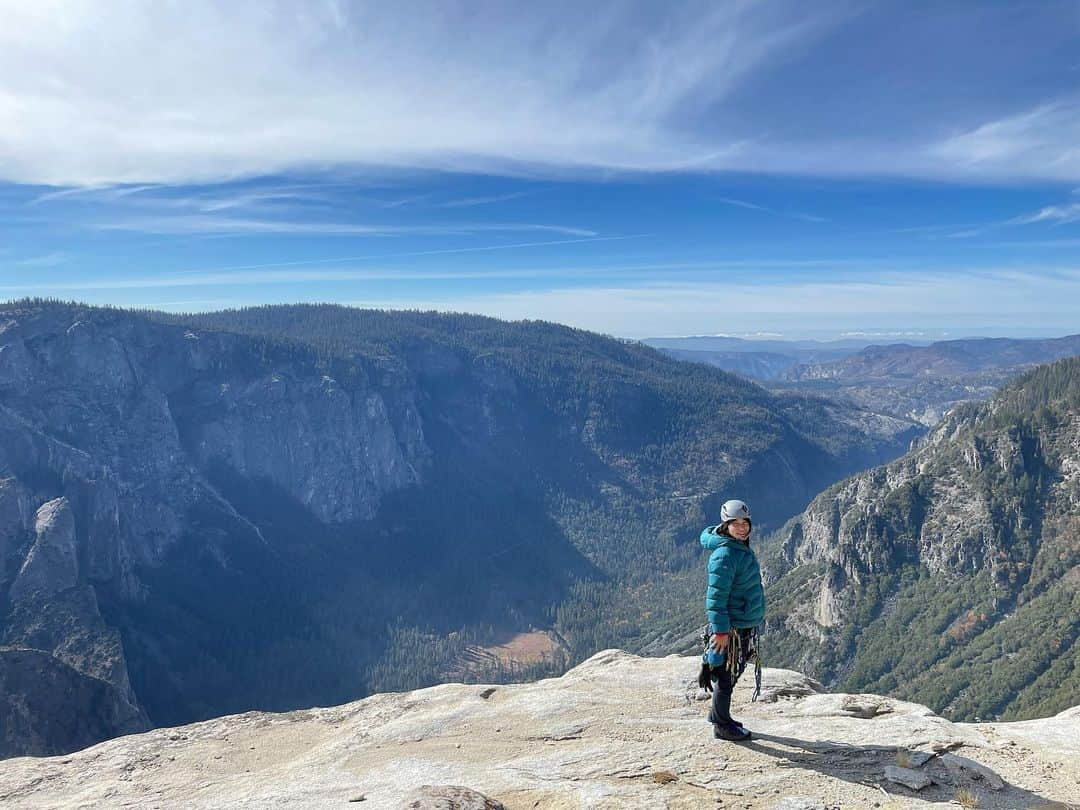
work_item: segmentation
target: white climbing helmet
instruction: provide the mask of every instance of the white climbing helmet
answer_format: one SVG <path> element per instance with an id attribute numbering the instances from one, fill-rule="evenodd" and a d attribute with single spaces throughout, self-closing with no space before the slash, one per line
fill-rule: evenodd
<path id="1" fill-rule="evenodd" d="M 720 514 L 721 524 L 734 520 L 741 519 L 751 520 L 751 513 L 747 504 L 740 500 L 728 500 L 722 505 Z"/>

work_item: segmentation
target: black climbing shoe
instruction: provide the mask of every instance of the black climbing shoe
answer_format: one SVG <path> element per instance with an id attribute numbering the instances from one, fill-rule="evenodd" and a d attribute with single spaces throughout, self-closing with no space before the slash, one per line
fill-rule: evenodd
<path id="1" fill-rule="evenodd" d="M 723 724 L 721 721 L 717 721 L 711 710 L 708 714 L 708 719 L 714 726 Z M 732 717 L 729 717 L 729 723 L 738 726 L 744 725 L 739 721 Z"/>
<path id="2" fill-rule="evenodd" d="M 732 741 L 744 741 L 751 738 L 751 732 L 733 722 L 714 725 L 714 738 Z"/>

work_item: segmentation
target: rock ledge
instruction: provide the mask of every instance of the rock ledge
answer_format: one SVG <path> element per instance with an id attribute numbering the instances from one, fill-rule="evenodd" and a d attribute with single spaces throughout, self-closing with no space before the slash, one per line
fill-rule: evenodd
<path id="1" fill-rule="evenodd" d="M 620 808 L 948 807 L 963 790 L 976 797 L 979 808 L 1065 808 L 1080 801 L 1080 745 L 1075 734 L 1076 710 L 1039 722 L 968 725 L 951 723 L 922 706 L 881 696 L 826 694 L 814 680 L 788 670 L 766 669 L 763 687 L 772 699 L 751 704 L 749 684 L 740 684 L 735 695 L 736 714 L 755 734 L 743 745 L 712 740 L 705 697 L 696 687 L 697 661 L 691 657 L 643 658 L 607 649 L 559 678 L 495 689 L 478 685 L 447 684 L 408 693 L 376 695 L 344 706 L 276 714 L 254 712 L 118 738 L 64 757 L 15 759 L 0 763 L 0 803 L 6 808 L 174 807 L 199 808 L 359 808 L 456 807 L 447 789 L 478 807 L 547 808 L 554 810 Z M 910 788 L 886 778 L 887 768 L 919 775 Z M 1040 742 L 1039 724 L 1045 724 L 1047 745 Z"/>

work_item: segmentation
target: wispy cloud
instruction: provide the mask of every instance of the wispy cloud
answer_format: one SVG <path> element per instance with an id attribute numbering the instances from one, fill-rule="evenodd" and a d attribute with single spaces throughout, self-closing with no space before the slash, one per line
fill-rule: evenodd
<path id="1" fill-rule="evenodd" d="M 798 212 L 793 212 L 769 207 L 736 198 L 719 197 L 716 201 L 726 205 L 737 207 L 749 210 L 772 214 L 813 223 L 822 223 L 828 221 L 825 217 Z"/>
<path id="2" fill-rule="evenodd" d="M 543 232 L 588 237 L 598 236 L 597 232 L 583 228 L 559 225 L 530 223 L 501 223 L 497 222 L 421 225 L 366 224 L 362 223 L 297 221 L 198 215 L 141 217 L 87 223 L 88 228 L 105 231 L 128 231 L 164 235 L 208 234 L 231 235 L 273 234 L 280 235 L 363 236 L 378 237 L 382 236 L 425 235 L 452 236 L 496 232 Z"/>
<path id="3" fill-rule="evenodd" d="M 1080 178 L 1080 99 L 1067 98 L 1056 102 L 1041 104 L 1022 112 L 986 122 L 932 144 L 926 150 L 930 158 L 948 161 L 959 173 L 977 177 L 1008 177 L 1059 180 Z"/>
<path id="4" fill-rule="evenodd" d="M 264 210 L 287 211 L 296 208 L 297 204 L 330 203 L 335 200 L 326 190 L 329 184 L 311 183 L 268 184 L 262 182 L 257 188 L 242 190 L 226 185 L 200 190 L 186 188 L 181 192 L 162 185 L 131 185 L 65 188 L 40 194 L 28 200 L 26 204 L 30 206 L 65 204 L 69 210 L 72 206 L 85 209 L 113 206 L 121 210 L 152 211 L 198 211 L 206 213 L 236 210 Z"/>
<path id="5" fill-rule="evenodd" d="M 0 285 L 0 290 L 12 292 L 46 291 L 127 290 L 175 288 L 245 287 L 271 285 L 308 285 L 321 282 L 366 282 L 407 281 L 412 282 L 518 278 L 550 276 L 553 271 L 414 271 L 410 270 L 362 268 L 358 269 L 270 269 L 221 272 L 148 274 L 135 277 L 102 277 L 43 283 Z"/>
<path id="6" fill-rule="evenodd" d="M 451 208 L 470 207 L 505 202 L 527 196 L 534 193 L 533 191 L 519 191 L 510 193 L 496 195 L 469 197 L 442 202 L 437 204 L 436 207 L 447 208 Z"/>
<path id="7" fill-rule="evenodd" d="M 726 205 L 757 211 L 770 211 L 765 207 L 757 204 L 742 200 L 733 198 L 728 198 L 720 197 L 716 201 Z"/>
<path id="8" fill-rule="evenodd" d="M 52 251 L 44 254 L 4 261 L 0 261 L 0 266 L 5 264 L 21 268 L 47 268 L 56 267 L 64 264 L 69 261 L 70 256 L 67 252 L 61 251 Z"/>
<path id="9" fill-rule="evenodd" d="M 585 238 L 477 246 L 456 248 L 424 250 L 385 254 L 311 259 L 210 268 L 213 272 L 283 267 L 312 266 L 374 260 L 383 261 L 389 259 L 410 257 L 422 257 L 435 255 L 514 250 L 597 242 L 616 241 L 641 238 L 646 234 L 631 234 L 633 235 L 585 237 Z M 204 269 L 184 272 L 208 272 Z"/>
<path id="10" fill-rule="evenodd" d="M 1048 272 L 990 268 L 945 276 L 938 272 L 897 272 L 860 279 L 837 280 L 830 282 L 793 281 L 761 288 L 752 282 L 726 283 L 663 283 L 551 288 L 468 297 L 438 298 L 387 298 L 366 304 L 401 308 L 412 307 L 483 313 L 509 319 L 539 318 L 630 337 L 646 337 L 652 334 L 704 334 L 714 332 L 720 322 L 728 332 L 782 324 L 825 325 L 836 327 L 865 325 L 871 318 L 883 327 L 906 326 L 937 317 L 939 325 L 977 323 L 1022 323 L 1035 318 L 1062 323 L 1062 330 L 1076 329 L 1073 313 L 1080 308 L 1080 269 L 1068 268 Z M 1003 317 L 998 308 L 988 311 L 985 301 L 1010 301 L 1008 317 Z"/>
<path id="11" fill-rule="evenodd" d="M 75 0 L 7 2 L 0 51 L 0 180 L 67 186 L 216 181 L 329 167 L 557 176 L 627 171 L 737 171 L 839 176 L 912 175 L 930 177 L 1080 179 L 1080 100 L 1065 82 L 1002 92 L 1010 65 L 971 83 L 948 105 L 938 64 L 915 65 L 886 93 L 868 77 L 884 75 L 870 59 L 844 71 L 845 92 L 809 112 L 785 103 L 784 93 L 800 93 L 816 68 L 835 78 L 835 48 L 820 45 L 864 11 L 863 4 L 845 2 L 678 3 L 596 2 L 584 16 L 561 3 L 481 4 L 373 4 L 271 0 L 256 4 L 195 0 L 108 9 Z M 986 3 L 965 16 L 928 10 L 922 23 L 961 38 L 978 29 L 992 41 L 1014 18 Z M 903 14 L 913 40 L 919 27 L 900 7 L 882 12 L 877 31 L 851 30 L 850 36 L 876 36 L 896 47 L 889 14 Z M 1045 4 L 1026 17 L 1042 19 L 1046 28 L 1076 29 L 1071 11 Z M 978 40 L 949 50 L 948 57 L 960 65 L 983 64 L 986 45 Z M 1033 36 L 1027 46 L 1036 56 L 1049 47 Z M 768 110 L 785 109 L 781 125 Z"/>
<path id="12" fill-rule="evenodd" d="M 69 200 L 75 198 L 104 200 L 113 201 L 159 188 L 153 185 L 121 185 L 119 186 L 93 186 L 65 188 L 41 194 L 28 201 L 28 205 L 34 205 L 61 200 Z"/>
<path id="13" fill-rule="evenodd" d="M 153 4 L 104 12 L 92 4 L 70 2 L 9 4 L 0 38 L 0 176 L 16 182 L 92 186 L 122 183 L 190 183 L 337 165 L 514 173 L 596 170 L 671 170 L 724 166 L 741 155 L 754 136 L 688 129 L 685 123 L 725 100 L 756 72 L 765 71 L 834 27 L 849 11 L 808 7 L 790 0 L 762 4 L 598 5 L 587 15 L 569 15 L 557 4 L 495 5 L 483 12 L 452 5 L 360 5 L 272 0 L 257 5 L 192 1 L 182 5 Z"/>
<path id="14" fill-rule="evenodd" d="M 524 268 L 502 272 L 502 277 L 513 277 L 517 274 L 540 277 L 547 275 L 555 277 L 566 275 L 612 275 L 646 273 L 651 274 L 699 273 L 713 271 L 743 271 L 759 275 L 762 270 L 775 270 L 802 271 L 826 268 L 837 273 L 857 271 L 872 272 L 882 268 L 882 262 L 868 259 L 838 258 L 817 260 L 789 260 L 785 259 L 678 261 L 665 261 L 637 263 L 611 263 L 599 265 L 568 264 L 556 267 L 551 266 Z M 377 260 L 382 261 L 398 258 L 424 257 L 435 255 L 510 250 L 645 238 L 648 234 L 629 235 L 480 246 L 372 255 L 339 257 L 227 266 L 178 271 L 182 273 L 212 273 L 271 268 L 315 266 Z M 452 271 L 447 277 L 455 277 Z"/>
<path id="15" fill-rule="evenodd" d="M 827 218 L 815 215 L 797 212 L 781 212 L 785 215 L 795 219 L 813 223 L 819 223 L 828 222 Z"/>
<path id="16" fill-rule="evenodd" d="M 598 233 L 590 228 L 558 223 L 499 221 L 453 221 L 427 219 L 420 221 L 403 213 L 396 222 L 385 222 L 386 211 L 409 208 L 468 208 L 527 195 L 530 191 L 485 197 L 463 198 L 422 205 L 436 195 L 432 192 L 417 193 L 389 200 L 357 194 L 355 188 L 330 190 L 333 184 L 264 182 L 176 188 L 149 185 L 66 189 L 33 196 L 26 205 L 44 207 L 48 216 L 69 226 L 101 231 L 126 231 L 166 235 L 248 236 L 266 234 L 336 236 L 454 236 L 501 232 L 535 232 L 594 238 Z"/>
<path id="17" fill-rule="evenodd" d="M 316 261 L 272 263 L 130 276 L 82 278 L 27 284 L 0 284 L 0 291 L 19 293 L 32 291 L 45 292 L 99 290 L 129 290 L 167 288 L 282 285 L 306 285 L 321 282 L 418 282 L 433 281 L 456 282 L 511 280 L 530 280 L 562 283 L 567 279 L 636 278 L 638 283 L 647 283 L 661 273 L 668 277 L 696 275 L 703 270 L 727 269 L 736 273 L 760 268 L 760 263 L 659 263 L 628 265 L 577 265 L 463 270 L 459 269 L 419 270 L 414 268 L 374 267 L 330 268 L 315 266 Z M 485 248 L 467 248 L 461 250 L 476 250 Z M 439 253 L 456 251 L 433 251 Z"/>
<path id="18" fill-rule="evenodd" d="M 285 190 L 269 190 L 239 194 L 181 198 L 175 201 L 178 206 L 188 206 L 205 213 L 215 213 L 221 211 L 256 208 L 268 204 L 323 201 L 327 200 L 325 196 L 305 192 Z"/>
<path id="19" fill-rule="evenodd" d="M 411 195 L 401 198 L 389 201 L 385 201 L 381 203 L 381 207 L 391 209 L 411 206 L 431 197 L 428 192 L 423 194 Z"/>
<path id="20" fill-rule="evenodd" d="M 1036 212 L 1009 220 L 1009 224 L 1031 224 L 1043 222 L 1059 223 L 1068 223 L 1080 221 L 1080 203 L 1071 203 L 1067 204 L 1047 206 Z"/>
<path id="21" fill-rule="evenodd" d="M 0 290 L 11 293 L 104 290 L 129 290 L 171 288 L 258 287 L 269 285 L 309 285 L 322 282 L 458 282 L 541 279 L 554 280 L 577 279 L 610 275 L 614 269 L 603 267 L 564 267 L 479 270 L 424 270 L 389 268 L 292 269 L 261 269 L 208 272 L 184 272 L 145 275 L 134 277 L 102 277 L 29 284 L 0 284 Z M 620 274 L 633 272 L 619 268 Z"/>
<path id="22" fill-rule="evenodd" d="M 1046 224 L 1058 225 L 1076 222 L 1080 222 L 1080 202 L 1045 206 L 1035 211 L 1001 220 L 962 225 L 958 224 L 922 226 L 911 228 L 897 229 L 897 232 L 923 233 L 928 236 L 944 236 L 951 239 L 968 239 L 981 236 L 1001 229 L 1027 225 Z M 1014 243 L 1036 246 L 1047 242 L 1032 241 L 1025 243 Z"/>
<path id="23" fill-rule="evenodd" d="M 598 304 L 604 295 L 617 291 L 634 300 L 648 303 L 654 312 L 671 305 L 675 312 L 699 312 L 703 306 L 710 310 L 713 302 L 728 301 L 732 312 L 849 313 L 917 312 L 928 289 L 934 291 L 934 305 L 923 310 L 942 313 L 985 312 L 984 301 L 972 299 L 971 290 L 978 289 L 981 295 L 1009 295 L 1017 312 L 1042 312 L 1080 302 L 1080 268 L 973 268 L 953 275 L 943 284 L 940 272 L 900 270 L 880 271 L 820 280 L 787 277 L 781 280 L 754 279 L 750 274 L 738 273 L 722 280 L 703 281 L 699 278 L 657 280 L 654 273 L 643 273 L 635 279 L 628 278 L 628 268 L 598 267 L 528 268 L 465 271 L 443 270 L 411 270 L 384 267 L 306 270 L 288 269 L 196 274 L 169 274 L 149 278 L 100 280 L 76 289 L 142 288 L 279 284 L 306 284 L 316 281 L 467 281 L 477 279 L 534 279 L 538 285 L 533 290 L 517 293 L 500 293 L 477 296 L 476 300 L 493 301 L 545 296 L 570 298 L 581 296 L 583 311 Z M 596 277 L 598 284 L 565 286 L 565 280 L 587 278 Z M 621 279 L 615 287 L 603 280 L 610 275 Z M 56 289 L 74 289 L 61 283 Z"/>

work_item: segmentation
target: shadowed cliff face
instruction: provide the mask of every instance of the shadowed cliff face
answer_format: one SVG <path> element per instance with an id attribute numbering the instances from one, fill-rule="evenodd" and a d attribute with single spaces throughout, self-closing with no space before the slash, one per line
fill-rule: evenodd
<path id="1" fill-rule="evenodd" d="M 268 491 L 311 515 L 315 527 L 370 522 L 386 494 L 419 484 L 429 456 L 407 381 L 390 370 L 359 364 L 344 383 L 301 366 L 270 372 L 248 340 L 228 335 L 197 336 L 185 330 L 118 315 L 57 308 L 26 312 L 4 323 L 0 353 L 0 497 L 4 644 L 48 652 L 60 664 L 110 685 L 136 722 L 148 723 L 142 706 L 152 707 L 156 721 L 212 712 L 214 685 L 230 667 L 225 653 L 237 646 L 233 633 L 257 634 L 260 621 L 237 597 L 242 582 L 262 575 L 265 586 L 283 582 L 281 557 L 256 524 L 219 493 L 212 470 L 227 470 L 235 478 L 265 482 Z M 207 594 L 202 621 L 214 623 L 217 659 L 193 645 L 193 606 L 178 605 L 158 581 L 184 582 L 196 578 L 193 559 L 208 567 L 220 592 Z M 63 741 L 63 733 L 49 742 L 39 735 L 33 749 L 39 753 L 89 741 L 86 734 Z M 142 612 L 165 622 L 160 628 L 129 619 Z M 99 739 L 131 726 L 86 731 Z M 52 714 L 47 697 L 38 693 L 37 712 Z"/>
<path id="2" fill-rule="evenodd" d="M 88 675 L 83 671 L 61 661 L 59 657 L 34 649 L 0 647 L 0 757 L 19 756 L 48 756 L 61 750 L 73 750 L 94 744 L 106 737 L 143 731 L 151 728 L 145 712 L 131 702 L 130 697 L 110 683 Z"/>
<path id="3" fill-rule="evenodd" d="M 902 459 L 848 479 L 823 493 L 771 540 L 770 588 L 777 611 L 772 621 L 780 661 L 799 666 L 845 688 L 895 692 L 962 719 L 1046 715 L 1072 704 L 1080 686 L 1070 651 L 1080 629 L 1080 363 L 1075 358 L 1042 367 L 1003 391 L 989 403 L 957 410 Z"/>
<path id="4" fill-rule="evenodd" d="M 616 593 L 697 561 L 693 554 L 671 539 L 698 528 L 728 487 L 783 476 L 784 492 L 770 495 L 774 522 L 835 477 L 895 452 L 910 434 L 908 425 L 850 411 L 777 398 L 720 374 L 668 361 L 649 351 L 547 325 L 482 325 L 496 336 L 489 347 L 460 341 L 460 323 L 445 317 L 442 332 L 391 319 L 382 328 L 395 339 L 373 349 L 339 348 L 299 339 L 328 315 L 271 326 L 272 336 L 106 310 L 28 302 L 0 312 L 0 645 L 47 654 L 51 671 L 81 673 L 116 703 L 77 744 L 144 724 L 178 723 L 230 711 L 342 702 L 370 689 L 436 682 L 460 653 L 448 634 L 550 627 L 555 611 L 580 599 L 578 584 L 589 581 Z M 68 749 L 77 742 L 65 732 L 36 737 L 35 751 Z M 28 698 L 28 713 L 47 718 L 52 709 L 41 695 Z M 604 626 L 608 616 L 575 611 L 582 627 Z M 591 641 L 568 638 L 573 657 Z M 672 548 L 656 557 L 656 535 Z M 627 599 L 653 599 L 646 587 Z"/>

